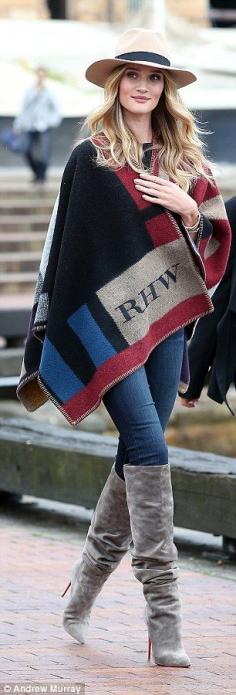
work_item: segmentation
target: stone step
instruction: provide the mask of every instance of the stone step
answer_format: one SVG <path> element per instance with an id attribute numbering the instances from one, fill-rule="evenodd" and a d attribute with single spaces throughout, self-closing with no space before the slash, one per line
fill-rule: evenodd
<path id="1" fill-rule="evenodd" d="M 32 173 L 25 166 L 19 167 L 6 167 L 2 166 L 4 167 L 0 167 L 0 184 L 2 181 L 13 182 L 23 182 L 28 185 L 33 185 L 31 186 L 38 188 L 39 184 L 32 184 L 31 177 L 32 179 Z M 48 187 L 53 181 L 57 181 L 61 178 L 63 170 L 63 166 L 55 167 L 51 166 L 49 171 L 47 181 L 42 184 L 40 184 L 43 187 Z"/>
<path id="2" fill-rule="evenodd" d="M 20 311 L 25 311 L 29 312 L 33 305 L 34 292 L 30 289 L 27 288 L 27 290 L 16 295 L 12 294 L 5 294 L 3 299 L 3 296 L 0 291 L 0 320 L 4 312 L 8 314 L 17 309 Z"/>
<path id="3" fill-rule="evenodd" d="M 28 184 L 23 181 L 13 182 L 9 182 L 1 180 L 0 183 L 0 196 L 11 200 L 22 196 L 27 199 L 35 199 L 36 196 L 39 199 L 54 202 L 59 190 L 59 182 L 53 182 L 44 186 L 38 187 L 37 188 L 31 184 Z"/>
<path id="4" fill-rule="evenodd" d="M 38 272 L 34 272 L 30 272 L 12 273 L 13 274 L 5 273 L 0 273 L 0 294 L 12 295 L 16 294 L 17 295 L 21 293 L 34 293 Z"/>
<path id="5" fill-rule="evenodd" d="M 23 358 L 24 352 L 23 348 L 18 347 L 16 348 L 1 348 L 0 353 L 0 377 L 10 377 L 14 375 L 20 374 L 21 366 Z"/>
<path id="6" fill-rule="evenodd" d="M 22 251 L 42 251 L 43 246 L 46 235 L 46 232 L 41 232 L 35 231 L 33 232 L 10 232 L 4 233 L 0 232 L 0 253 Z"/>
<path id="7" fill-rule="evenodd" d="M 0 376 L 0 399 L 12 399 L 17 398 L 16 393 L 16 388 L 18 384 L 19 380 L 18 374 L 14 376 L 10 376 L 4 377 Z"/>
<path id="8" fill-rule="evenodd" d="M 41 253 L 36 251 L 18 251 L 10 253 L 0 253 L 0 273 L 9 273 L 9 282 L 11 282 L 11 277 L 12 273 L 18 273 L 28 271 L 37 271 L 39 267 L 41 257 Z"/>
<path id="9" fill-rule="evenodd" d="M 17 293 L 18 295 L 1 294 L 0 303 L 0 333 L 6 342 L 7 348 L 19 346 L 19 345 L 23 346 L 25 338 L 28 332 L 29 322 L 30 321 L 31 309 L 33 305 L 33 298 L 31 298 L 31 306 L 30 308 L 28 296 Z M 5 359 L 1 357 L 3 348 L 1 346 L 0 354 L 0 358 Z"/>
<path id="10" fill-rule="evenodd" d="M 0 231 L 6 233 L 11 232 L 34 231 L 38 231 L 42 232 L 48 228 L 49 220 L 49 215 L 21 215 L 17 216 L 11 215 L 2 215 L 0 219 Z"/>
<path id="11" fill-rule="evenodd" d="M 37 215 L 40 214 L 50 216 L 52 211 L 52 207 L 51 200 L 35 198 L 27 198 L 27 196 L 22 196 L 10 199 L 4 198 L 0 199 L 0 216 L 26 215 L 26 214 L 31 216 L 35 214 Z"/>

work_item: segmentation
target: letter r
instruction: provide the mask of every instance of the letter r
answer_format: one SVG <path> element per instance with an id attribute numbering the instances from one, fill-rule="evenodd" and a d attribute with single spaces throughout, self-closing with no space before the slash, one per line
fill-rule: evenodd
<path id="1" fill-rule="evenodd" d="M 133 308 L 136 312 L 141 313 L 145 310 L 143 310 L 136 304 L 136 300 L 134 299 L 130 299 L 114 308 L 116 309 L 114 310 L 120 309 L 125 319 L 124 323 L 130 321 L 130 320 L 135 317 L 131 315 L 129 313 Z M 125 305 L 131 305 L 127 307 Z"/>

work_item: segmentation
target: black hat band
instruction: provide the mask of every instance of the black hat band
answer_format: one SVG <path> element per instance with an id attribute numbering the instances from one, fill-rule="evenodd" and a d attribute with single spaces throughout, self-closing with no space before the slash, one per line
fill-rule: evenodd
<path id="1" fill-rule="evenodd" d="M 171 64 L 169 60 L 165 57 L 161 55 L 155 53 L 143 51 L 137 51 L 133 52 L 130 52 L 115 56 L 116 59 L 122 59 L 132 61 L 141 61 L 152 62 L 163 65 L 170 66 Z"/>

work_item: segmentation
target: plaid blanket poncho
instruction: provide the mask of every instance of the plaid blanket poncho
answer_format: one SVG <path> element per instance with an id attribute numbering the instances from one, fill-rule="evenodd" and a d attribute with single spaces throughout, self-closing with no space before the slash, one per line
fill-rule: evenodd
<path id="1" fill-rule="evenodd" d="M 111 386 L 144 364 L 153 348 L 180 327 L 186 326 L 214 309 L 207 289 L 218 284 L 224 272 L 230 248 L 230 229 L 222 199 L 215 183 L 200 177 L 195 180 L 191 193 L 198 204 L 201 215 L 199 240 L 196 248 L 182 224 L 179 216 L 156 204 L 151 204 L 143 199 L 132 183 L 137 174 L 127 165 L 115 171 L 95 165 L 95 145 L 89 137 L 74 149 L 64 170 L 59 193 L 52 214 L 41 260 L 17 395 L 27 410 L 34 411 L 50 398 L 71 424 L 76 425 L 99 405 L 104 394 Z M 189 379 L 185 351 L 181 379 L 180 390 L 186 390 Z M 163 175 L 153 149 L 152 162 L 153 173 Z"/>

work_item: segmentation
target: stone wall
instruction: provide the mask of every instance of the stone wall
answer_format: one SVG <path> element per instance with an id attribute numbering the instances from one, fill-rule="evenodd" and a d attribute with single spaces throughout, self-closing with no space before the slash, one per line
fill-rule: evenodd
<path id="1" fill-rule="evenodd" d="M 113 0 L 113 2 L 106 0 L 90 0 L 89 4 L 87 0 L 68 0 L 68 14 L 71 19 L 77 20 L 85 22 L 108 21 L 122 23 L 127 20 L 127 0 Z"/>
<path id="2" fill-rule="evenodd" d="M 129 21 L 131 13 L 129 9 L 129 4 L 128 0 L 88 0 L 67 0 L 67 8 L 68 18 L 85 22 L 108 21 L 114 21 L 118 23 L 125 23 Z M 0 0 L 0 17 L 13 18 L 47 18 L 49 15 L 46 0 Z M 208 0 L 182 0 L 166 0 L 166 7 L 168 11 L 177 16 L 183 17 L 192 21 L 205 24 L 207 20 L 207 14 Z M 145 4 L 150 7 L 151 3 L 149 0 L 142 0 L 142 13 Z"/>
<path id="3" fill-rule="evenodd" d="M 67 0 L 67 11 L 68 19 L 77 20 L 85 22 L 108 21 L 113 21 L 117 23 L 124 23 L 128 21 L 129 17 L 129 5 L 128 0 L 88 0 Z M 46 0 L 0 0 L 0 18 L 28 19 L 37 18 L 48 18 L 49 16 Z M 142 0 L 143 4 L 147 1 Z"/>
<path id="4" fill-rule="evenodd" d="M 182 17 L 191 21 L 203 24 L 207 23 L 208 0 L 166 0 L 166 7 L 168 11 L 174 15 Z"/>
<path id="5" fill-rule="evenodd" d="M 48 12 L 44 0 L 0 0 L 0 18 L 17 19 L 38 19 L 48 18 Z"/>

